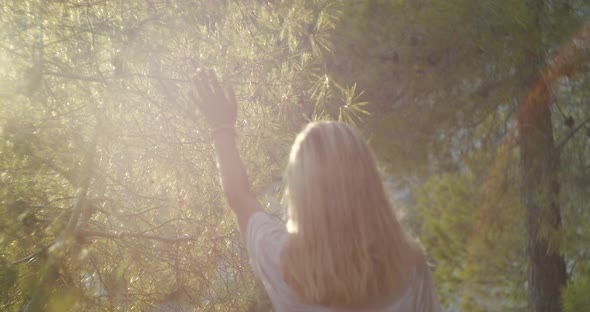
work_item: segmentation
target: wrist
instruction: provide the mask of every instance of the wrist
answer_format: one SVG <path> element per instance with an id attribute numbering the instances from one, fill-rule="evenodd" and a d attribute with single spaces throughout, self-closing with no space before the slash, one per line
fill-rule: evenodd
<path id="1" fill-rule="evenodd" d="M 220 136 L 224 136 L 229 135 L 234 136 L 235 134 L 235 130 L 233 125 L 218 125 L 211 128 L 211 134 L 214 138 Z"/>

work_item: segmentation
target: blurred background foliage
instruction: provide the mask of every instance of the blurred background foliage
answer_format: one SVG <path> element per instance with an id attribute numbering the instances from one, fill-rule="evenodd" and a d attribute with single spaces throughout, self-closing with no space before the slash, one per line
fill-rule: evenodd
<path id="1" fill-rule="evenodd" d="M 318 119 L 339 119 L 356 125 L 364 132 L 374 150 L 406 227 L 423 243 L 432 264 L 438 295 L 446 311 L 542 311 L 527 294 L 531 288 L 527 251 L 532 242 L 525 222 L 531 211 L 526 195 L 530 190 L 516 127 L 518 110 L 535 79 L 584 24 L 590 13 L 590 2 L 583 0 L 510 1 L 298 0 L 75 0 L 61 1 L 27 0 L 0 2 L 0 310 L 5 311 L 218 311 L 271 311 L 269 301 L 251 273 L 243 247 L 220 190 L 209 131 L 187 100 L 188 78 L 197 68 L 214 68 L 224 84 L 234 86 L 240 107 L 237 129 L 240 148 L 254 188 L 261 198 L 280 197 L 280 180 L 291 142 L 306 122 Z M 568 278 L 561 297 L 564 312 L 582 311 L 590 306 L 590 124 L 588 42 L 579 40 L 575 63 L 550 86 L 550 132 L 555 141 L 538 149 L 555 156 L 554 170 L 559 186 L 554 201 L 562 222 L 540 221 L 539 237 L 564 260 Z"/>

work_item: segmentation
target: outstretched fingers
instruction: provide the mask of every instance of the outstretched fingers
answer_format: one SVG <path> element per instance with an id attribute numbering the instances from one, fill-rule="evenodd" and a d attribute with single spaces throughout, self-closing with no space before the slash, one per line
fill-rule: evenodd
<path id="1" fill-rule="evenodd" d="M 190 78 L 193 86 L 193 87 L 189 94 L 192 100 L 203 113 L 208 114 L 210 109 L 208 103 L 213 102 L 213 94 L 207 78 L 202 70 L 198 69 Z"/>
<path id="2" fill-rule="evenodd" d="M 211 87 L 209 79 L 206 74 L 206 73 L 202 72 L 198 72 L 196 76 L 196 83 L 195 85 L 202 98 L 212 98 L 214 94 L 214 92 Z"/>
<path id="3" fill-rule="evenodd" d="M 229 99 L 234 105 L 238 103 L 237 102 L 234 90 L 233 91 L 233 87 L 229 86 L 226 89 L 226 93 Z"/>
<path id="4" fill-rule="evenodd" d="M 211 88 L 213 93 L 216 97 L 220 97 L 224 96 L 224 94 L 223 90 L 215 73 L 213 70 L 208 70 L 207 75 L 206 73 Z"/>

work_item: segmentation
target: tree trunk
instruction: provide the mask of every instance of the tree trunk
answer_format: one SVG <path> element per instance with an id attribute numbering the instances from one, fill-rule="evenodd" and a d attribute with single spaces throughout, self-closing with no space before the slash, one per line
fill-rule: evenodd
<path id="1" fill-rule="evenodd" d="M 532 311 L 541 312 L 550 312 L 561 311 L 560 292 L 566 281 L 565 262 L 558 249 L 558 233 L 561 227 L 561 217 L 558 202 L 559 183 L 557 175 L 557 163 L 551 118 L 551 113 L 548 101 L 536 102 L 535 110 L 530 110 L 527 116 L 519 116 L 518 122 L 519 134 L 519 141 L 522 165 L 522 202 L 525 210 L 527 243 L 527 254 L 529 262 L 529 301 L 532 307 Z"/>
<path id="2" fill-rule="evenodd" d="M 525 213 L 528 268 L 528 292 L 531 311 L 540 312 L 561 312 L 561 291 L 567 281 L 565 262 L 559 251 L 559 233 L 562 226 L 558 199 L 560 186 L 557 171 L 559 167 L 557 151 L 555 145 L 551 115 L 551 83 L 555 80 L 546 80 L 546 72 L 538 72 L 543 63 L 543 25 L 546 1 L 541 0 L 533 0 L 529 2 L 531 13 L 536 15 L 532 27 L 538 37 L 539 45 L 531 48 L 529 69 L 532 77 L 537 77 L 521 104 L 517 117 L 522 176 L 521 199 Z"/>
<path id="3" fill-rule="evenodd" d="M 561 311 L 560 293 L 566 282 L 567 277 L 564 258 L 559 254 L 559 232 L 562 226 L 560 211 L 558 204 L 559 186 L 557 171 L 559 167 L 559 156 L 554 141 L 551 117 L 551 86 L 560 76 L 573 75 L 576 69 L 590 60 L 590 22 L 587 22 L 559 51 L 539 74 L 520 104 L 517 116 L 517 120 L 522 168 L 522 182 L 521 197 L 526 217 L 527 252 L 529 267 L 529 300 L 532 310 L 538 312 Z"/>

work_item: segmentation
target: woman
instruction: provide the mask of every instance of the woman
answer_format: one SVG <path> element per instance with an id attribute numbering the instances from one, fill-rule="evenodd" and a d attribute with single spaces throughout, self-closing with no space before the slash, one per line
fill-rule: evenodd
<path id="1" fill-rule="evenodd" d="M 369 149 L 358 132 L 346 124 L 337 122 L 318 122 L 309 124 L 297 137 L 291 151 L 285 177 L 286 186 L 287 226 L 264 212 L 250 189 L 246 173 L 236 147 L 233 126 L 236 119 L 237 105 L 232 90 L 226 95 L 212 72 L 199 72 L 194 79 L 195 90 L 193 98 L 212 128 L 222 185 L 230 206 L 235 213 L 240 230 L 245 239 L 255 273 L 262 281 L 276 311 L 440 311 L 429 271 L 421 248 L 404 233 L 390 204 Z"/>

